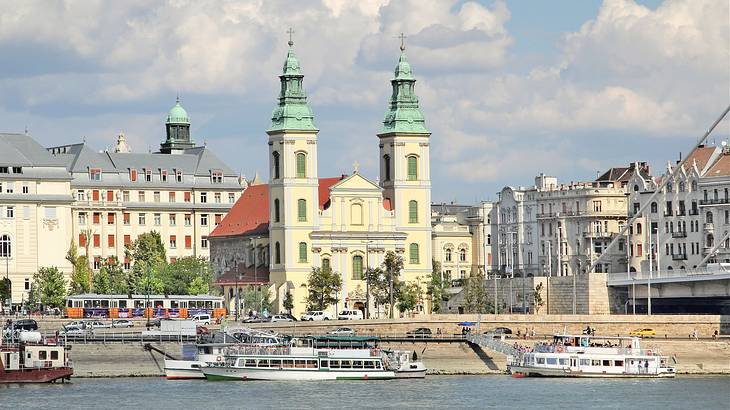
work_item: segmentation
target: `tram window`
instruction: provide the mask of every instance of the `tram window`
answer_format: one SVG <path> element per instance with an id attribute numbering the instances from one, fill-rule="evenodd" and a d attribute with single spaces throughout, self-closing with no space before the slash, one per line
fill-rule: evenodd
<path id="1" fill-rule="evenodd" d="M 70 308 L 73 307 L 73 301 L 69 300 L 68 299 L 67 306 L 68 307 Z"/>
<path id="2" fill-rule="evenodd" d="M 282 364 L 282 360 L 280 359 L 273 359 L 270 361 L 271 367 L 275 367 L 277 368 L 281 367 Z"/>
<path id="3" fill-rule="evenodd" d="M 537 359 L 537 364 L 545 364 L 545 358 L 539 357 Z"/>
<path id="4" fill-rule="evenodd" d="M 134 307 L 137 308 L 143 308 L 144 306 L 144 301 L 140 300 L 135 300 L 134 303 Z"/>
<path id="5" fill-rule="evenodd" d="M 295 367 L 298 368 L 305 368 L 306 364 L 306 360 L 295 360 Z"/>
<path id="6" fill-rule="evenodd" d="M 188 302 L 186 301 L 180 301 L 179 304 L 180 304 L 180 308 L 187 308 L 188 306 Z"/>
<path id="7" fill-rule="evenodd" d="M 220 308 L 221 302 L 217 301 L 219 302 L 215 302 L 215 308 Z"/>
<path id="8" fill-rule="evenodd" d="M 328 360 L 322 360 L 320 363 L 320 367 L 327 368 L 325 367 L 329 367 L 329 365 Z"/>
<path id="9" fill-rule="evenodd" d="M 329 368 L 340 368 L 340 362 L 337 360 L 332 360 L 331 359 Z"/>
<path id="10" fill-rule="evenodd" d="M 367 361 L 364 361 L 364 367 L 367 369 L 372 369 L 376 366 L 374 366 L 374 362 L 369 360 L 365 360 Z"/>
<path id="11" fill-rule="evenodd" d="M 108 308 L 110 304 L 109 300 L 101 300 L 100 303 L 101 307 L 106 308 Z"/>
<path id="12" fill-rule="evenodd" d="M 53 350 L 52 352 L 51 350 L 51 360 L 58 360 L 59 358 L 59 352 L 57 350 Z"/>
<path id="13" fill-rule="evenodd" d="M 119 300 L 119 308 L 127 309 L 127 300 Z"/>
<path id="14" fill-rule="evenodd" d="M 625 366 L 624 365 L 624 364 L 623 360 L 615 360 L 614 362 L 614 366 L 621 367 Z"/>
<path id="15" fill-rule="evenodd" d="M 92 307 L 97 308 L 101 307 L 101 301 L 99 300 L 93 300 L 92 303 Z"/>
<path id="16" fill-rule="evenodd" d="M 556 365 L 557 363 L 557 358 L 553 357 L 548 357 L 546 360 L 548 365 Z"/>
<path id="17" fill-rule="evenodd" d="M 592 360 L 592 366 L 601 366 L 601 361 L 599 360 Z"/>
<path id="18" fill-rule="evenodd" d="M 212 308 L 212 301 L 205 301 L 205 308 L 210 309 Z"/>
<path id="19" fill-rule="evenodd" d="M 602 363 L 603 366 L 611 366 L 611 361 L 609 360 L 603 360 Z"/>
<path id="20" fill-rule="evenodd" d="M 47 352 L 43 350 L 42 350 L 38 352 L 39 354 L 39 360 L 47 360 Z"/>
<path id="21" fill-rule="evenodd" d="M 155 300 L 153 304 L 153 307 L 158 308 L 164 307 L 164 302 L 161 300 Z"/>
<path id="22" fill-rule="evenodd" d="M 246 359 L 245 362 L 245 366 L 248 367 L 256 367 L 256 360 L 254 359 Z"/>
<path id="23" fill-rule="evenodd" d="M 174 300 L 173 299 L 170 303 L 170 307 L 173 308 L 179 308 L 179 305 L 178 301 Z"/>
<path id="24" fill-rule="evenodd" d="M 116 308 L 117 306 L 118 308 L 118 304 L 117 300 L 111 300 L 110 303 L 110 307 Z"/>
<path id="25" fill-rule="evenodd" d="M 580 365 L 583 366 L 590 366 L 590 359 L 580 359 Z"/>

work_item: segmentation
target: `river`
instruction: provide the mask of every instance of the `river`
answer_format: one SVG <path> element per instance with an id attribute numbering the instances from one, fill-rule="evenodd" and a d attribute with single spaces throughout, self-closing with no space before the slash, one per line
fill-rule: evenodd
<path id="1" fill-rule="evenodd" d="M 730 405 L 730 377 L 682 377 L 658 380 L 616 379 L 558 379 L 536 378 L 514 379 L 507 376 L 432 376 L 425 380 L 300 382 L 235 382 L 169 381 L 163 378 L 73 379 L 72 383 L 49 385 L 0 385 L 0 409 L 47 409 L 62 408 L 85 409 L 219 409 L 260 408 L 294 409 L 345 408 L 453 408 L 571 409 L 575 408 L 588 409 L 728 409 Z"/>

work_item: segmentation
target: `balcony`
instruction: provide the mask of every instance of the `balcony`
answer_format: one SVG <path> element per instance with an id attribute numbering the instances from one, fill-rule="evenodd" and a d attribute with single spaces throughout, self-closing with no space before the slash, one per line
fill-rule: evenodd
<path id="1" fill-rule="evenodd" d="M 713 223 L 704 223 L 703 225 L 703 229 L 706 231 L 714 231 L 714 227 Z"/>
<path id="2" fill-rule="evenodd" d="M 685 216 L 686 214 L 686 210 L 684 209 L 679 209 L 677 213 L 677 216 Z"/>
<path id="3" fill-rule="evenodd" d="M 686 238 L 687 236 L 687 232 L 685 231 L 677 231 L 671 233 L 672 238 Z"/>
<path id="4" fill-rule="evenodd" d="M 667 217 L 669 216 L 673 216 L 673 212 L 670 208 L 670 210 L 666 210 L 663 214 L 663 216 Z"/>
<path id="5" fill-rule="evenodd" d="M 689 215 L 691 216 L 695 216 L 699 215 L 699 210 L 695 208 L 696 209 L 690 209 L 689 211 Z"/>
<path id="6" fill-rule="evenodd" d="M 705 199 L 699 200 L 699 204 L 702 205 L 713 205 L 726 204 L 730 204 L 730 198 L 717 198 L 715 199 Z"/>
<path id="7" fill-rule="evenodd" d="M 685 253 L 680 253 L 678 254 L 672 254 L 672 260 L 677 261 L 687 260 L 687 254 Z"/>

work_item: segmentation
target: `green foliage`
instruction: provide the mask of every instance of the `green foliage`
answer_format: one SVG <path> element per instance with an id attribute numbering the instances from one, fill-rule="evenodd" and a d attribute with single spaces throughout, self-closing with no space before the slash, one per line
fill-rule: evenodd
<path id="1" fill-rule="evenodd" d="M 210 266 L 206 258 L 189 256 L 178 259 L 176 262 L 170 264 L 162 263 L 157 265 L 158 276 L 163 283 L 165 294 L 185 295 L 186 294 L 207 294 L 212 277 Z M 195 281 L 195 287 L 192 286 Z"/>
<path id="2" fill-rule="evenodd" d="M 430 296 L 432 313 L 441 313 L 442 305 L 442 301 L 448 300 L 444 291 L 444 288 L 448 282 L 447 277 L 442 280 L 441 276 L 443 275 L 440 263 L 435 260 L 431 262 L 433 267 L 430 281 L 427 285 L 427 295 Z"/>
<path id="3" fill-rule="evenodd" d="M 146 288 L 148 269 L 154 269 L 166 265 L 166 253 L 164 244 L 159 233 L 155 231 L 151 231 L 142 234 L 132 243 L 125 248 L 125 255 L 133 262 L 133 267 L 128 277 L 127 285 L 129 293 L 144 293 Z M 164 287 L 161 280 L 155 277 L 153 282 L 160 282 L 161 287 L 159 293 L 163 293 Z"/>
<path id="4" fill-rule="evenodd" d="M 138 293 L 143 294 L 149 293 L 150 294 L 163 294 L 164 289 L 164 285 L 158 274 L 154 270 L 148 274 L 150 275 L 145 275 L 140 278 L 138 284 Z"/>
<path id="5" fill-rule="evenodd" d="M 389 307 L 390 317 L 393 317 L 394 302 L 398 299 L 398 294 L 401 284 L 399 279 L 403 266 L 403 258 L 391 251 L 388 251 L 380 268 L 370 269 L 366 272 L 370 285 L 371 293 L 378 304 L 387 304 Z"/>
<path id="6" fill-rule="evenodd" d="M 86 256 L 80 256 L 78 253 L 78 249 L 74 241 L 72 239 L 66 258 L 72 265 L 72 269 L 70 287 L 70 294 L 79 294 L 91 292 L 91 282 L 92 272 L 89 266 L 89 262 Z"/>
<path id="7" fill-rule="evenodd" d="M 196 276 L 190 283 L 187 290 L 187 294 L 194 295 L 203 295 L 209 293 L 209 285 L 207 281 L 201 276 Z"/>
<path id="8" fill-rule="evenodd" d="M 307 286 L 308 291 L 307 300 L 307 310 L 324 310 L 332 304 L 336 304 L 338 300 L 337 293 L 341 290 L 342 284 L 342 280 L 340 274 L 332 271 L 328 266 L 324 268 L 313 268 L 309 275 Z"/>
<path id="9" fill-rule="evenodd" d="M 245 311 L 254 310 L 260 313 L 265 309 L 266 310 L 271 311 L 271 294 L 268 288 L 260 288 L 250 285 L 243 288 L 241 297 L 243 298 L 243 307 Z"/>
<path id="10" fill-rule="evenodd" d="M 67 292 L 66 285 L 63 275 L 56 267 L 42 267 L 33 277 L 33 283 L 31 289 L 31 294 L 30 298 L 34 304 L 39 303 L 46 307 L 63 308 Z"/>
<path id="11" fill-rule="evenodd" d="M 294 307 L 294 299 L 292 294 L 291 291 L 287 290 L 283 303 L 283 307 L 287 310 L 287 312 L 291 314 L 291 312 Z"/>
<path id="12" fill-rule="evenodd" d="M 539 309 L 545 304 L 544 300 L 542 299 L 543 283 L 541 282 L 536 286 L 533 294 L 535 307 L 535 313 L 539 313 Z"/>
<path id="13" fill-rule="evenodd" d="M 419 284 L 414 282 L 409 282 L 402 285 L 399 290 L 397 307 L 400 312 L 412 311 L 417 307 L 418 303 L 422 296 L 422 292 L 421 288 Z"/>
<path id="14" fill-rule="evenodd" d="M 93 292 L 100 294 L 123 294 L 127 293 L 127 275 L 116 257 L 111 257 L 102 261 L 101 267 L 98 273 L 93 276 Z"/>
<path id="15" fill-rule="evenodd" d="M 0 302 L 4 303 L 7 298 L 8 300 L 11 296 L 11 289 L 12 285 L 11 281 L 7 278 L 3 278 L 1 279 L 0 280 Z"/>
<path id="16" fill-rule="evenodd" d="M 484 273 L 480 270 L 473 273 L 466 281 L 465 291 L 464 308 L 467 313 L 488 313 L 491 305 L 488 303 L 484 280 Z"/>

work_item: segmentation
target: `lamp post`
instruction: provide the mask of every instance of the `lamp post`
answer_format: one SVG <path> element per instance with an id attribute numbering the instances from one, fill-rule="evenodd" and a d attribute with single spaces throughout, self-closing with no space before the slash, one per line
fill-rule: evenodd
<path id="1" fill-rule="evenodd" d="M 369 274 L 368 276 L 369 270 L 369 244 L 373 243 L 373 241 L 364 241 L 365 247 L 366 264 L 365 273 L 366 291 L 365 314 L 365 318 L 368 319 L 370 318 L 370 309 L 369 302 L 370 304 L 369 293 Z"/>
<path id="2" fill-rule="evenodd" d="M 240 276 L 239 272 L 236 272 L 235 287 L 236 291 L 235 298 L 235 321 L 238 322 L 239 318 L 239 308 L 240 304 L 239 299 L 239 287 L 238 283 Z"/>
<path id="3" fill-rule="evenodd" d="M 150 298 L 151 274 L 151 266 L 148 266 L 147 271 L 146 297 L 145 310 L 145 315 L 147 319 L 147 321 L 146 326 L 148 330 L 150 327 L 150 318 L 151 312 L 148 310 L 150 306 L 149 296 Z"/>

